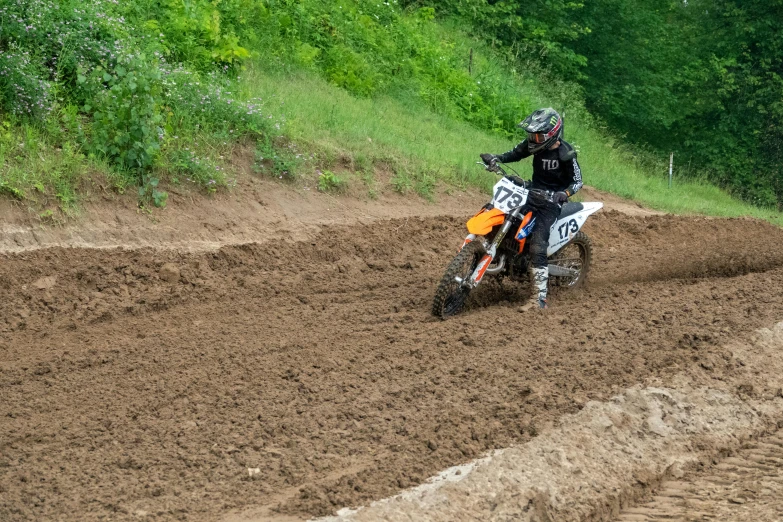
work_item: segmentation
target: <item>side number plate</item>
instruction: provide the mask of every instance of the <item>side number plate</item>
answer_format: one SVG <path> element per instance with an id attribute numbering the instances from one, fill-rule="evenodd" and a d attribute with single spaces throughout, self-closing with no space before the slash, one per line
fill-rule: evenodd
<path id="1" fill-rule="evenodd" d="M 575 219 L 571 219 L 571 220 L 560 225 L 558 229 L 560 240 L 568 239 L 579 231 L 579 225 Z"/>

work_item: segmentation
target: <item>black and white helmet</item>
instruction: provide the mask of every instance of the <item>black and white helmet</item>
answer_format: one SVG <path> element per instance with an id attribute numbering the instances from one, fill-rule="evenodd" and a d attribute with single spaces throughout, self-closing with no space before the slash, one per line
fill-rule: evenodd
<path id="1" fill-rule="evenodd" d="M 529 151 L 534 154 L 550 147 L 563 137 L 563 121 L 558 112 L 552 108 L 538 109 L 525 119 L 519 126 L 527 132 L 527 137 Z"/>

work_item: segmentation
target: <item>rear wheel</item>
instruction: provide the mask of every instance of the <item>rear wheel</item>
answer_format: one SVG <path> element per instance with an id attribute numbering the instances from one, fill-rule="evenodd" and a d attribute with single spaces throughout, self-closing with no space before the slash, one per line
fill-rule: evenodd
<path id="1" fill-rule="evenodd" d="M 460 312 L 470 292 L 470 288 L 463 285 L 462 282 L 470 278 L 484 254 L 484 248 L 481 243 L 474 241 L 465 246 L 449 264 L 438 286 L 433 303 L 432 311 L 433 315 L 444 319 Z"/>
<path id="2" fill-rule="evenodd" d="M 583 285 L 587 278 L 591 262 L 592 252 L 592 247 L 591 240 L 584 232 L 580 231 L 576 235 L 572 241 L 549 258 L 550 273 L 553 266 L 559 267 L 567 270 L 573 274 L 569 276 L 552 276 L 551 278 L 554 285 L 563 288 L 575 288 Z"/>

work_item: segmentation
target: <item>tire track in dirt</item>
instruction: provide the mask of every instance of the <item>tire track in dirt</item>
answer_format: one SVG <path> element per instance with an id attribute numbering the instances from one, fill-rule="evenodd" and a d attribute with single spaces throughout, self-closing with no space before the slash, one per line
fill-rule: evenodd
<path id="1" fill-rule="evenodd" d="M 662 520 L 688 521 L 697 520 L 718 520 L 728 522 L 767 521 L 780 520 L 783 516 L 783 431 L 747 444 L 734 455 L 723 459 L 716 459 L 714 465 L 702 471 L 690 473 L 681 479 L 664 482 L 651 500 L 638 506 L 625 509 L 615 522 L 650 522 Z"/>
<path id="2" fill-rule="evenodd" d="M 54 249 L 0 257 L 0 390 L 0 518 L 11 520 L 177 519 L 214 520 L 219 514 L 253 506 L 270 515 L 314 516 L 377 499 L 421 482 L 436 471 L 482 455 L 485 451 L 527 441 L 592 399 L 603 400 L 617 390 L 699 364 L 720 378 L 735 371 L 722 342 L 780 319 L 783 314 L 783 231 L 759 221 L 625 216 L 606 212 L 588 224 L 596 249 L 593 284 L 581 292 L 558 295 L 549 314 L 523 315 L 516 311 L 523 298 L 518 284 L 490 285 L 478 292 L 465 315 L 444 323 L 427 315 L 435 285 L 463 234 L 461 220 L 442 218 L 398 220 L 366 226 L 326 228 L 315 241 L 228 247 L 212 253 Z"/>

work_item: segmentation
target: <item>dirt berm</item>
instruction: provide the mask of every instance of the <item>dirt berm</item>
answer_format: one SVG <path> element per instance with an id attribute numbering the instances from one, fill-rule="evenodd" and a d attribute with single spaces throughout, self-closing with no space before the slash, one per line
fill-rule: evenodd
<path id="1" fill-rule="evenodd" d="M 437 217 L 400 219 L 353 226 L 324 226 L 311 241 L 240 245 L 203 253 L 53 248 L 0 256 L 0 520 L 211 520 L 252 508 L 257 515 L 280 519 L 327 515 L 342 507 L 364 504 L 415 485 L 444 468 L 463 463 L 494 449 L 525 442 L 552 428 L 565 413 L 578 413 L 589 400 L 606 400 L 619 390 L 680 373 L 697 364 L 717 380 L 734 378 L 725 343 L 783 319 L 783 231 L 763 222 L 658 216 L 633 217 L 610 211 L 596 214 L 586 226 L 596 248 L 591 283 L 585 290 L 554 296 L 548 313 L 521 314 L 521 288 L 508 283 L 480 288 L 464 315 L 446 322 L 432 319 L 429 310 L 435 285 L 464 234 L 464 219 Z"/>

